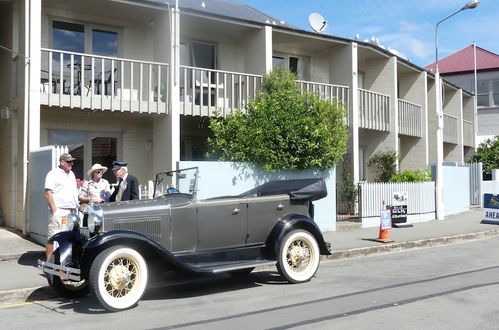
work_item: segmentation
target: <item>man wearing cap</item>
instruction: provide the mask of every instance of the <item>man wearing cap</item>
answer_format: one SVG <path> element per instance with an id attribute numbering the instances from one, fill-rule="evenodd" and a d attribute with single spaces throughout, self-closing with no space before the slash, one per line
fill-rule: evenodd
<path id="1" fill-rule="evenodd" d="M 78 190 L 75 176 L 71 169 L 75 159 L 68 153 L 63 153 L 59 159 L 59 166 L 48 172 L 45 181 L 45 197 L 49 207 L 48 239 L 57 233 L 65 230 L 62 218 L 66 218 L 71 212 L 75 212 L 78 207 Z M 46 243 L 46 253 L 47 261 L 53 251 L 53 243 Z"/>
<path id="2" fill-rule="evenodd" d="M 121 201 L 135 200 L 139 199 L 138 180 L 136 177 L 128 173 L 127 162 L 123 162 L 113 161 L 113 171 L 118 181 L 118 184 L 110 198 L 110 202 Z"/>
<path id="3" fill-rule="evenodd" d="M 101 165 L 96 162 L 87 173 L 91 178 L 91 180 L 85 182 L 80 190 L 79 199 L 81 203 L 101 203 L 109 201 L 109 199 L 111 192 L 109 183 L 106 179 L 102 178 L 103 174 L 107 171 L 107 167 Z"/>

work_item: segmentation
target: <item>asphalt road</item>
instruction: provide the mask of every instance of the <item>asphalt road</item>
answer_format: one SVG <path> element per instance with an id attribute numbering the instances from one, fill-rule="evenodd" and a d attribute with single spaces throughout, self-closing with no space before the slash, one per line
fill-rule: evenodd
<path id="1" fill-rule="evenodd" d="M 118 313 L 106 313 L 91 296 L 75 301 L 59 299 L 15 306 L 0 306 L 1 329 L 51 329 L 67 327 L 73 329 L 268 329 L 481 329 L 497 329 L 499 322 L 499 259 L 495 252 L 499 250 L 499 237 L 484 240 L 354 259 L 324 262 L 312 282 L 296 285 L 286 284 L 274 270 L 255 272 L 244 278 L 221 276 L 187 284 L 180 284 L 150 289 L 136 308 Z"/>

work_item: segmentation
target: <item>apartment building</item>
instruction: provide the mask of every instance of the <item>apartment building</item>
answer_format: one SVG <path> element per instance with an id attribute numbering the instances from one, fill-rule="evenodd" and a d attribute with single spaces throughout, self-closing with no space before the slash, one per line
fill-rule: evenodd
<path id="1" fill-rule="evenodd" d="M 477 91 L 476 147 L 480 143 L 499 134 L 499 100 L 499 55 L 479 47 L 472 45 L 466 47 L 439 60 L 439 70 L 442 76 L 447 80 L 465 90 L 473 92 Z M 432 72 L 435 70 L 435 62 L 424 68 Z"/>
<path id="2" fill-rule="evenodd" d="M 367 165 L 368 159 L 377 152 L 391 150 L 399 153 L 401 170 L 423 168 L 436 160 L 436 101 L 434 76 L 423 69 L 373 44 L 304 31 L 243 4 L 222 0 L 182 0 L 176 10 L 174 1 L 160 0 L 18 0 L 0 1 L 0 106 L 3 115 L 0 121 L 0 160 L 3 170 L 0 174 L 0 207 L 5 225 L 26 231 L 29 220 L 26 213 L 30 175 L 46 175 L 30 167 L 30 152 L 51 145 L 67 145 L 77 160 L 73 168 L 77 178 L 83 178 L 87 169 L 96 162 L 109 166 L 114 159 L 128 160 L 130 170 L 142 183 L 152 179 L 155 172 L 175 168 L 177 160 L 204 160 L 207 147 L 206 140 L 209 135 L 208 120 L 217 109 L 223 114 L 229 113 L 251 101 L 261 87 L 262 76 L 276 65 L 295 72 L 302 90 L 318 92 L 323 98 L 340 100 L 349 108 L 348 121 L 350 133 L 349 150 L 342 163 L 338 164 L 338 177 L 347 168 L 357 181 L 372 178 Z M 444 81 L 444 161 L 462 162 L 474 147 L 473 94 Z"/>

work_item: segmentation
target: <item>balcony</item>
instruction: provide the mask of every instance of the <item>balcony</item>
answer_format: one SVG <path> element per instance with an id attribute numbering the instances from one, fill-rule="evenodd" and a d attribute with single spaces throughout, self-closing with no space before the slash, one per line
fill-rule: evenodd
<path id="1" fill-rule="evenodd" d="M 184 115 L 203 116 L 213 116 L 216 109 L 221 115 L 225 115 L 239 109 L 244 110 L 244 106 L 256 98 L 262 87 L 263 76 L 244 73 L 200 68 L 196 67 L 180 66 L 180 113 Z M 336 100 L 349 107 L 349 87 L 336 85 L 303 81 L 296 81 L 302 92 L 309 92 L 316 93 L 323 99 L 332 101 Z"/>
<path id="2" fill-rule="evenodd" d="M 49 49 L 41 49 L 41 63 L 40 100 L 42 105 L 98 110 L 159 114 L 165 114 L 168 110 L 168 96 L 167 89 L 170 73 L 168 64 L 102 56 Z"/>
<path id="3" fill-rule="evenodd" d="M 390 108 L 390 96 L 362 89 L 359 88 L 359 128 L 382 131 L 390 131 L 390 118 L 389 114 Z"/>
<path id="4" fill-rule="evenodd" d="M 463 144 L 466 146 L 474 147 L 474 127 L 473 122 L 467 120 L 463 120 Z"/>
<path id="5" fill-rule="evenodd" d="M 447 143 L 457 144 L 458 142 L 458 118 L 454 116 L 447 114 L 444 113 L 443 141 Z"/>
<path id="6" fill-rule="evenodd" d="M 399 134 L 415 137 L 422 137 L 422 107 L 419 105 L 400 99 L 398 101 L 398 116 Z"/>

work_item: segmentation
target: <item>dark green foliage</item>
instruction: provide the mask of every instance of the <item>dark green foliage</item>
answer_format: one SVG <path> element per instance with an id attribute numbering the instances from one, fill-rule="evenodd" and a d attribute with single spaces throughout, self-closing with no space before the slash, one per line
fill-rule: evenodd
<path id="1" fill-rule="evenodd" d="M 476 150 L 475 155 L 469 158 L 468 162 L 482 162 L 483 166 L 483 180 L 491 180 L 491 173 L 493 169 L 499 169 L 499 136 L 495 136 L 494 138 L 488 139 L 480 144 Z"/>
<path id="2" fill-rule="evenodd" d="M 396 163 L 398 158 L 396 153 L 392 151 L 388 151 L 384 152 L 380 152 L 371 157 L 368 162 L 368 166 L 375 167 L 378 175 L 375 181 L 378 182 L 389 182 L 390 178 L 396 173 Z"/>
<path id="3" fill-rule="evenodd" d="M 256 100 L 246 105 L 247 116 L 240 111 L 228 115 L 224 118 L 213 118 L 209 123 L 214 135 L 208 141 L 212 149 L 207 156 L 220 160 L 250 163 L 269 171 L 285 169 L 301 170 L 310 169 L 330 169 L 342 158 L 347 148 L 348 131 L 344 119 L 346 111 L 340 104 L 322 100 L 315 94 L 301 93 L 299 86 L 295 82 L 296 77 L 293 73 L 275 70 L 264 77 L 263 86 L 263 91 L 258 94 Z"/>
<path id="4" fill-rule="evenodd" d="M 353 178 L 349 172 L 346 169 L 344 172 L 343 179 L 340 183 L 338 194 L 339 200 L 345 203 L 347 207 L 346 212 L 348 214 L 353 214 L 355 210 L 355 205 L 357 201 L 358 193 L 358 187 L 354 183 Z"/>
<path id="5" fill-rule="evenodd" d="M 422 182 L 431 181 L 431 173 L 429 169 L 421 169 L 417 170 L 407 170 L 400 173 L 395 174 L 390 178 L 389 182 Z"/>

